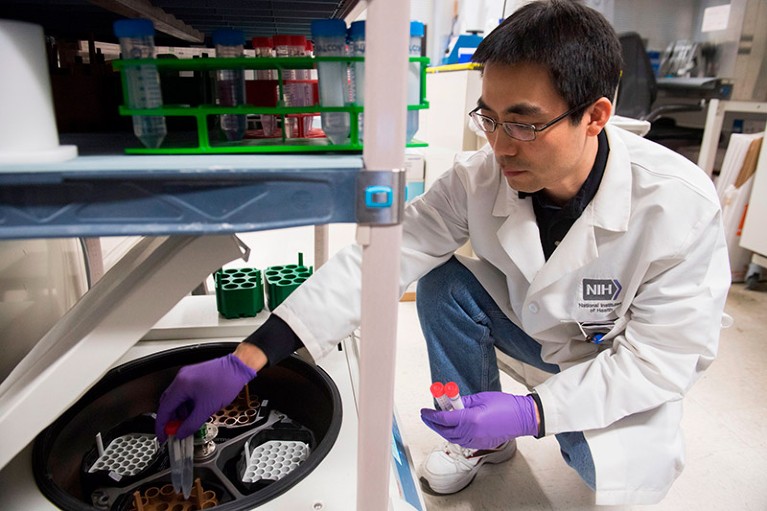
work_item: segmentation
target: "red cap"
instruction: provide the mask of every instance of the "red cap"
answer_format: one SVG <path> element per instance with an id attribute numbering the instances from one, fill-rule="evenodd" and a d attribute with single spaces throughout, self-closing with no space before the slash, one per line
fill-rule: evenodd
<path id="1" fill-rule="evenodd" d="M 444 395 L 444 393 L 445 393 L 443 384 L 440 382 L 434 382 L 430 387 L 431 394 L 432 394 L 435 399 L 440 397 Z"/>
<path id="2" fill-rule="evenodd" d="M 309 52 L 313 52 L 314 48 L 314 45 L 312 41 L 308 40 L 307 39 L 305 46 L 305 51 Z"/>
<path id="3" fill-rule="evenodd" d="M 291 37 L 291 45 L 294 46 L 298 46 L 304 48 L 305 48 L 306 44 L 306 37 L 303 35 L 294 35 L 289 37 Z"/>
<path id="4" fill-rule="evenodd" d="M 454 382 L 449 382 L 445 384 L 444 388 L 445 392 L 450 399 L 454 398 L 459 395 L 459 389 L 458 385 Z"/>
<path id="5" fill-rule="evenodd" d="M 165 424 L 165 433 L 168 435 L 175 435 L 177 432 L 181 424 L 181 420 L 172 420 Z"/>
<path id="6" fill-rule="evenodd" d="M 290 46 L 291 44 L 291 37 L 293 36 L 287 35 L 277 35 L 273 36 L 273 42 L 275 47 L 278 46 Z"/>
<path id="7" fill-rule="evenodd" d="M 271 37 L 252 37 L 252 44 L 253 48 L 261 48 L 265 47 L 272 48 L 273 46 L 273 42 Z"/>

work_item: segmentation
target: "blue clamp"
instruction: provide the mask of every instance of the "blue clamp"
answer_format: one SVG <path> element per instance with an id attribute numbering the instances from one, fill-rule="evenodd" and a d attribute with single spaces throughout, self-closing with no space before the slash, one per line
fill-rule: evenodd
<path id="1" fill-rule="evenodd" d="M 385 208 L 390 207 L 393 203 L 393 191 L 390 186 L 374 185 L 365 188 L 365 205 L 369 208 Z"/>

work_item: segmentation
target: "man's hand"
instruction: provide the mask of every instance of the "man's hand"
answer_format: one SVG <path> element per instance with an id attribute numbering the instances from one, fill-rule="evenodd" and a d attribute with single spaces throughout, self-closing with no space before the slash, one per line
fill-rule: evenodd
<path id="1" fill-rule="evenodd" d="M 257 374 L 256 370 L 250 367 L 233 353 L 226 356 L 181 368 L 173 381 L 161 396 L 156 419 L 155 432 L 159 442 L 164 442 L 167 438 L 164 427 L 171 420 L 181 420 L 182 422 L 176 434 L 179 439 L 193 434 L 209 417 L 234 400 L 245 385 Z"/>
<path id="2" fill-rule="evenodd" d="M 462 397 L 464 409 L 451 411 L 437 411 L 429 409 L 421 409 L 421 416 L 424 423 L 447 440 L 463 447 L 479 449 L 493 449 L 513 438 L 529 435 L 536 436 L 538 431 L 537 406 L 530 396 L 520 396 L 498 392 L 484 392 Z"/>

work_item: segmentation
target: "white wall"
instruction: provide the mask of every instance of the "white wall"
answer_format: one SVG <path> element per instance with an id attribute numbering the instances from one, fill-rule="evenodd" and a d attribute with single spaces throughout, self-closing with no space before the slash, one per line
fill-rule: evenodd
<path id="1" fill-rule="evenodd" d="M 613 26 L 618 33 L 632 31 L 637 32 L 647 40 L 647 50 L 663 51 L 669 43 L 681 39 L 689 39 L 694 36 L 697 20 L 697 13 L 699 0 L 615 0 Z"/>
<path id="2" fill-rule="evenodd" d="M 693 40 L 699 42 L 708 42 L 716 44 L 718 48 L 718 69 L 716 75 L 724 77 L 735 77 L 735 64 L 738 53 L 738 47 L 740 39 L 748 0 L 702 0 L 698 0 L 699 6 L 696 21 L 694 28 Z M 702 32 L 701 30 L 704 13 L 707 7 L 730 4 L 730 11 L 727 29 L 708 32 Z"/>

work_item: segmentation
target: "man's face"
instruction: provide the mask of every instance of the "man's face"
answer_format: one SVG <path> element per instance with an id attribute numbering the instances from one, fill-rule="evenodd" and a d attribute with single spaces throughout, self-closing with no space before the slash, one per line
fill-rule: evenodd
<path id="1" fill-rule="evenodd" d="M 572 125 L 569 117 L 536 134 L 536 139 L 532 141 L 519 141 L 508 136 L 501 126 L 486 135 L 509 186 L 518 191 L 533 192 L 545 189 L 551 198 L 564 202 L 575 195 L 586 178 L 593 164 L 596 150 L 596 138 L 587 136 L 588 112 L 577 126 Z M 567 111 L 569 107 L 565 100 L 557 93 L 547 70 L 541 65 L 530 63 L 510 65 L 491 63 L 485 65 L 482 86 L 482 96 L 478 102 L 480 113 L 500 122 L 516 122 L 541 126 Z"/>

